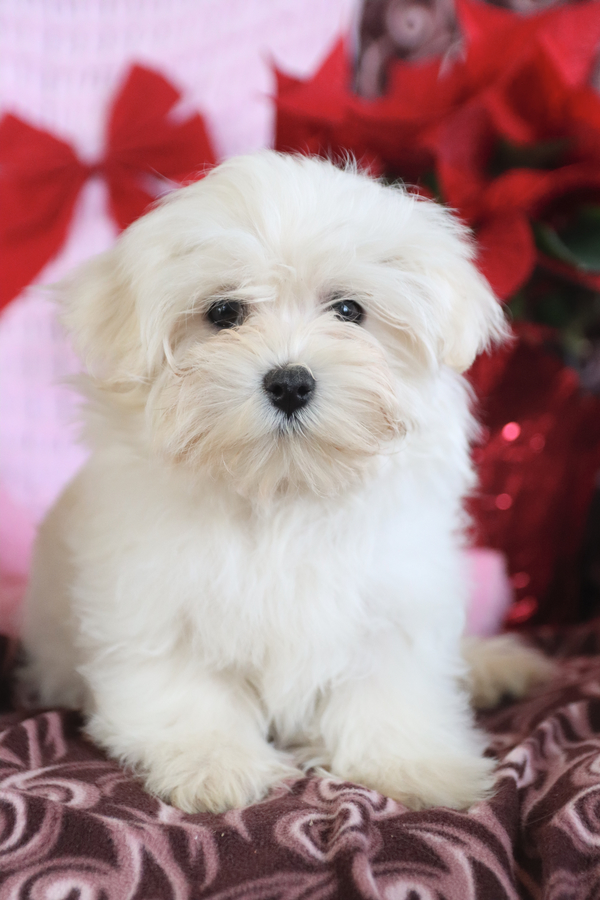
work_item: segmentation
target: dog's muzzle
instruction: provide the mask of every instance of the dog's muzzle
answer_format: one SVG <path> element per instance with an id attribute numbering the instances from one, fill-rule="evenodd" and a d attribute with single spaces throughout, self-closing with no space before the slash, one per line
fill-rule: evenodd
<path id="1" fill-rule="evenodd" d="M 266 374 L 263 380 L 263 387 L 273 406 L 284 413 L 287 417 L 291 417 L 296 411 L 307 405 L 314 393 L 316 382 L 309 370 L 305 367 L 300 365 L 292 365 L 274 368 Z"/>

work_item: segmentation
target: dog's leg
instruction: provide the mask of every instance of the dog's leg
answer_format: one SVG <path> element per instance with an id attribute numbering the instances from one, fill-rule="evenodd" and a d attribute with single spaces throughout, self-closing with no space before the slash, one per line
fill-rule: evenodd
<path id="1" fill-rule="evenodd" d="M 25 706 L 61 706 L 80 709 L 85 701 L 85 686 L 77 670 L 78 662 L 75 634 L 76 627 L 71 608 L 71 590 L 74 574 L 64 533 L 64 523 L 68 520 L 76 501 L 77 482 L 73 482 L 65 491 L 43 522 L 38 533 L 27 593 L 23 605 L 21 628 L 21 639 L 24 651 L 22 664 L 16 672 L 16 693 L 18 702 Z"/>
<path id="2" fill-rule="evenodd" d="M 467 683 L 473 705 L 477 708 L 489 708 L 494 706 L 504 697 L 519 698 L 526 695 L 534 687 L 550 680 L 556 672 L 556 666 L 539 651 L 526 645 L 515 636 L 507 634 L 489 638 L 465 637 L 462 643 L 462 653 L 468 667 Z"/>
<path id="3" fill-rule="evenodd" d="M 219 812 L 234 807 L 241 807 L 261 799 L 273 784 L 285 778 L 301 774 L 286 755 L 277 751 L 266 739 L 266 722 L 254 695 L 241 679 L 199 671 L 193 660 L 185 662 L 173 655 L 169 658 L 138 660 L 119 667 L 104 660 L 96 673 L 90 666 L 85 673 L 91 683 L 96 706 L 87 726 L 88 734 L 111 754 L 141 773 L 149 790 L 186 812 L 208 811 Z"/>
<path id="4" fill-rule="evenodd" d="M 431 654 L 429 660 L 407 644 L 382 647 L 375 670 L 369 676 L 348 681 L 333 690 L 324 708 L 320 728 L 330 756 L 332 773 L 344 779 L 357 782 L 398 800 L 414 809 L 437 805 L 463 809 L 488 795 L 493 785 L 494 760 L 483 757 L 484 740 L 473 724 L 466 694 L 461 688 L 455 673 L 460 670 L 460 661 L 449 660 L 447 653 Z"/>

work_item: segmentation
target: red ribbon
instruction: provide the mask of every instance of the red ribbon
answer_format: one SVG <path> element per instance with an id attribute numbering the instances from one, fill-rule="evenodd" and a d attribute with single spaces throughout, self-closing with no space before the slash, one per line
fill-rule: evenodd
<path id="1" fill-rule="evenodd" d="M 0 119 L 0 309 L 21 292 L 56 254 L 64 243 L 79 192 L 89 177 L 100 174 L 108 184 L 111 211 L 119 227 L 124 229 L 143 213 L 158 195 L 160 180 L 182 182 L 197 177 L 208 164 L 214 164 L 214 157 L 201 116 L 196 113 L 182 120 L 172 114 L 181 94 L 158 73 L 136 65 L 130 71 L 110 110 L 104 156 L 97 164 L 89 165 L 81 161 L 68 144 L 10 114 Z"/>

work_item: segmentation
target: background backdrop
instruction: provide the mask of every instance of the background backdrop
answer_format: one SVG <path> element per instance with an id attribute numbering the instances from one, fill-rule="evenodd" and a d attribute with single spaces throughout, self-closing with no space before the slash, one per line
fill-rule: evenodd
<path id="1" fill-rule="evenodd" d="M 355 4 L 350 0 L 93 0 L 0 0 L 0 114 L 10 112 L 68 142 L 83 160 L 92 162 L 101 156 L 107 108 L 133 61 L 160 70 L 183 94 L 183 106 L 202 112 L 218 159 L 273 144 L 274 110 L 271 98 L 275 89 L 273 62 L 300 76 L 311 73 L 340 33 L 350 28 Z M 75 443 L 74 410 L 76 398 L 62 382 L 78 366 L 57 321 L 46 291 L 33 284 L 3 312 L 0 321 L 0 607 L 6 620 L 21 592 L 35 527 L 66 481 L 83 461 L 83 450 Z M 53 282 L 82 260 L 108 247 L 117 231 L 107 212 L 105 186 L 101 179 L 91 179 L 80 194 L 67 241 L 57 258 L 36 279 L 37 285 Z"/>

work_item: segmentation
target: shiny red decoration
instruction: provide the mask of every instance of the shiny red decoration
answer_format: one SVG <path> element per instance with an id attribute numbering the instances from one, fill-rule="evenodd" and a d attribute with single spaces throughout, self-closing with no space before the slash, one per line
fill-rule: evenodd
<path id="1" fill-rule="evenodd" d="M 484 430 L 482 442 L 473 452 L 479 473 L 479 490 L 470 503 L 477 544 L 502 550 L 507 554 L 512 583 L 517 600 L 509 615 L 509 623 L 515 625 L 530 621 L 563 622 L 576 620 L 579 610 L 581 545 L 596 474 L 600 466 L 600 397 L 581 392 L 577 375 L 553 350 L 554 333 L 549 329 L 529 324 L 518 327 L 516 342 L 497 352 L 480 357 L 468 373 L 478 395 Z"/>
<path id="2" fill-rule="evenodd" d="M 120 229 L 125 228 L 141 215 L 171 181 L 179 183 L 199 176 L 207 165 L 214 165 L 214 156 L 201 116 L 193 114 L 183 119 L 174 114 L 181 95 L 160 73 L 135 65 L 130 71 L 110 110 L 106 134 L 106 148 L 102 159 L 93 165 L 83 163 L 67 143 L 13 115 L 5 115 L 0 122 L 0 265 L 2 272 L 0 287 L 0 309 L 21 292 L 56 254 L 64 243 L 77 197 L 86 180 L 95 175 L 103 177 L 108 184 L 111 211 Z"/>

